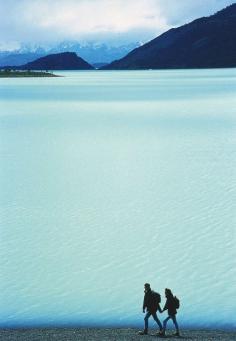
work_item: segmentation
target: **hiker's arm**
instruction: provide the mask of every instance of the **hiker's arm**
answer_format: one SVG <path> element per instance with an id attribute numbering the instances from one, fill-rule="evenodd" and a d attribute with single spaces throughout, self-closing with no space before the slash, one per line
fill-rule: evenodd
<path id="1" fill-rule="evenodd" d="M 144 296 L 143 305 L 143 314 L 145 311 L 146 305 L 146 301 Z"/>
<path id="2" fill-rule="evenodd" d="M 163 312 L 168 309 L 168 306 L 166 301 L 164 308 L 162 309 L 162 313 Z"/>
<path id="3" fill-rule="evenodd" d="M 160 304 L 158 304 L 158 310 L 161 314 L 163 311 L 160 306 Z"/>

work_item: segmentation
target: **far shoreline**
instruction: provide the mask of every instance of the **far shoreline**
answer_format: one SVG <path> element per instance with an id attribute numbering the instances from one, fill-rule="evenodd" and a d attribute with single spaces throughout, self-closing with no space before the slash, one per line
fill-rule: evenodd
<path id="1" fill-rule="evenodd" d="M 56 72 L 60 72 L 64 73 L 69 72 L 108 72 L 106 73 L 113 72 L 152 72 L 152 71 L 156 72 L 175 71 L 173 72 L 180 71 L 207 71 L 232 70 L 236 70 L 236 67 L 216 67 L 212 68 L 158 68 L 152 69 L 148 68 L 134 69 L 106 69 L 100 68 L 92 70 L 85 70 L 67 69 L 55 70 Z M 4 70 L 3 68 L 0 72 L 0 78 L 30 78 L 59 77 L 66 77 L 62 74 L 56 74 L 52 73 L 54 70 L 46 71 L 42 71 L 36 70 L 33 71 L 29 70 Z"/>

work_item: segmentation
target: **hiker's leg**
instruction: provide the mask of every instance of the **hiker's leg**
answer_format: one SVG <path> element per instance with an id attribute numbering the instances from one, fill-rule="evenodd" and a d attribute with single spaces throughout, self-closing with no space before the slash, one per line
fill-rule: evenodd
<path id="1" fill-rule="evenodd" d="M 160 321 L 157 316 L 157 313 L 153 313 L 152 315 L 154 320 L 155 320 L 159 327 L 160 331 L 162 330 L 162 325 Z"/>
<path id="2" fill-rule="evenodd" d="M 149 312 L 147 312 L 144 319 L 145 327 L 144 329 L 147 333 L 148 329 L 148 320 L 151 315 L 151 313 Z"/>
<path id="3" fill-rule="evenodd" d="M 167 323 L 170 318 L 170 316 L 168 316 L 163 322 L 163 333 L 165 333 Z"/>
<path id="4" fill-rule="evenodd" d="M 178 324 L 176 319 L 176 315 L 175 315 L 171 316 L 171 317 L 176 329 L 176 332 L 179 333 L 179 329 Z"/>

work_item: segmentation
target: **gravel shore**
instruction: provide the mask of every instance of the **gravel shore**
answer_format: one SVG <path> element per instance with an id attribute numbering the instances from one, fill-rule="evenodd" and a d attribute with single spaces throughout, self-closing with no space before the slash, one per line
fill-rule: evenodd
<path id="1" fill-rule="evenodd" d="M 173 337 L 170 330 L 165 338 L 158 337 L 155 330 L 150 331 L 149 335 L 143 336 L 138 335 L 138 330 L 131 328 L 123 329 L 107 328 L 43 328 L 45 329 L 36 328 L 34 329 L 0 329 L 0 340 L 5 341 L 44 341 L 53 341 L 51 340 L 60 341 L 98 341 L 129 341 L 159 340 L 163 339 L 168 340 L 189 340 L 193 341 L 197 340 L 218 341 L 224 340 L 231 341 L 236 340 L 236 331 L 206 330 L 183 330 L 180 337 Z"/>

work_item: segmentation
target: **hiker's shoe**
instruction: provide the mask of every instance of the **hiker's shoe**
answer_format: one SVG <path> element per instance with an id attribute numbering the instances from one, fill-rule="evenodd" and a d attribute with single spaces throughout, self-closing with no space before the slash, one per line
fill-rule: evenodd
<path id="1" fill-rule="evenodd" d="M 160 331 L 158 335 L 161 337 L 165 337 L 165 331 Z"/>
<path id="2" fill-rule="evenodd" d="M 149 333 L 145 330 L 141 331 L 139 331 L 138 334 L 141 335 L 147 335 Z"/>
<path id="3" fill-rule="evenodd" d="M 181 333 L 177 332 L 172 335 L 179 337 L 181 335 L 179 334 Z"/>

